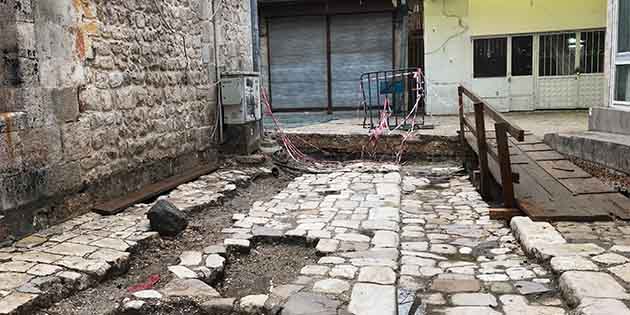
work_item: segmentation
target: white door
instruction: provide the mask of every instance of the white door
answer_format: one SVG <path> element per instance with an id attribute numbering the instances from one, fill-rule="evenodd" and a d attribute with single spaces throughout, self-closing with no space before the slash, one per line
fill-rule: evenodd
<path id="1" fill-rule="evenodd" d="M 580 55 L 579 62 L 578 89 L 578 100 L 577 107 L 582 108 L 599 107 L 604 106 L 605 94 L 607 86 L 607 81 L 604 74 L 605 39 L 606 35 L 604 30 L 597 30 L 595 31 L 587 31 L 578 33 L 578 37 L 580 41 L 579 53 Z"/>
<path id="2" fill-rule="evenodd" d="M 522 36 L 514 36 L 510 38 L 509 44 L 509 60 L 510 60 L 508 77 L 509 89 L 509 111 L 525 111 L 534 109 L 534 44 L 534 37 L 531 35 L 524 35 Z"/>
<path id="3" fill-rule="evenodd" d="M 578 60 L 577 47 L 577 33 L 571 33 L 545 34 L 539 36 L 539 52 L 538 54 L 539 70 L 537 82 L 538 100 L 536 104 L 536 109 L 558 109 L 575 108 L 577 103 L 578 93 L 578 79 L 577 64 Z"/>
<path id="4" fill-rule="evenodd" d="M 473 40 L 473 70 L 472 89 L 476 93 L 490 104 L 494 108 L 499 111 L 510 111 L 509 96 L 510 90 L 507 73 L 508 69 L 507 61 L 508 57 L 508 42 L 507 37 L 500 37 L 498 38 L 482 38 Z"/>

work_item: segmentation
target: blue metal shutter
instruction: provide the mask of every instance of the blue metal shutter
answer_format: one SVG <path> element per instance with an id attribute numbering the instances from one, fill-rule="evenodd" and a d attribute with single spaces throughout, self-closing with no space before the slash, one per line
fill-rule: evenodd
<path id="1" fill-rule="evenodd" d="M 331 57 L 332 79 L 332 97 L 333 107 L 357 107 L 361 101 L 359 83 L 361 73 L 386 70 L 391 70 L 393 65 L 393 46 L 392 13 L 378 13 L 376 14 L 342 15 L 331 17 Z"/>
<path id="2" fill-rule="evenodd" d="M 326 18 L 319 17 L 306 17 L 274 18 L 270 20 L 269 41 L 270 49 L 271 83 L 272 107 L 275 109 L 327 108 L 327 71 L 326 48 Z"/>

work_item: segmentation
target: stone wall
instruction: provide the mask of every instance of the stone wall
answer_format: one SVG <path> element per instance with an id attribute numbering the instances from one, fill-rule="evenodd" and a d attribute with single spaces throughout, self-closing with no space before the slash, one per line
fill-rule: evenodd
<path id="1" fill-rule="evenodd" d="M 0 66 L 0 185 L 0 225 L 0 241 L 6 237 L 1 231 L 14 235 L 26 234 L 72 216 L 89 211 L 93 203 L 112 198 L 204 163 L 216 163 L 216 150 L 213 139 L 216 123 L 216 66 L 234 71 L 251 71 L 251 38 L 248 0 L 19 0 L 0 1 L 0 26 L 10 31 L 0 34 L 0 49 L 3 56 Z M 218 25 L 216 42 L 214 24 L 215 20 Z M 220 55 L 215 57 L 215 41 Z"/>

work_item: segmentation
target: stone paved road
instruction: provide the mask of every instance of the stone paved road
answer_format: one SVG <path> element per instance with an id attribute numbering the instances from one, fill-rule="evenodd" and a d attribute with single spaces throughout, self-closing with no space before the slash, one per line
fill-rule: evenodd
<path id="1" fill-rule="evenodd" d="M 408 315 L 431 314 L 464 315 L 541 315 L 570 314 L 600 315 L 609 314 L 630 315 L 626 304 L 630 297 L 626 290 L 630 282 L 630 226 L 626 223 L 537 223 L 523 217 L 513 219 L 511 223 L 490 220 L 488 207 L 467 179 L 451 173 L 457 169 L 407 166 L 401 169 L 393 164 L 359 163 L 316 174 L 299 176 L 269 202 L 255 202 L 247 215 L 234 215 L 234 225 L 224 228 L 226 238 L 222 244 L 207 244 L 203 252 L 183 251 L 179 264 L 169 268 L 176 278 L 161 289 L 136 292 L 126 299 L 122 308 L 138 310 L 140 314 L 152 314 L 151 306 L 167 305 L 169 298 L 191 298 L 212 315 L 235 309 L 248 314 L 261 314 L 265 311 L 282 309 L 281 315 L 311 314 L 326 315 Z M 62 224 L 63 233 L 42 233 L 18 242 L 15 247 L 0 250 L 0 315 L 20 311 L 44 296 L 50 298 L 49 290 L 61 282 L 63 290 L 87 286 L 82 280 L 107 273 L 120 255 L 127 255 L 136 235 L 156 237 L 147 228 L 144 205 L 117 216 L 108 218 L 89 215 Z M 315 245 L 321 257 L 316 264 L 305 266 L 291 283 L 274 284 L 269 294 L 247 296 L 240 299 L 222 297 L 209 285 L 225 264 L 228 251 L 247 251 L 254 242 L 265 238 L 280 240 L 305 239 Z M 238 177 L 220 178 L 187 184 L 171 194 L 172 200 L 185 210 L 213 201 L 222 192 L 232 190 Z"/>
<path id="2" fill-rule="evenodd" d="M 368 168 L 350 167 L 331 173 L 300 176 L 270 202 L 254 204 L 248 216 L 238 217 L 232 228 L 225 230 L 228 234 L 225 244 L 232 246 L 249 246 L 247 239 L 264 236 L 305 237 L 317 242 L 317 250 L 323 255 L 318 263 L 304 267 L 295 282 L 274 288 L 266 304 L 284 304 L 283 314 L 355 314 L 360 315 L 453 314 L 565 314 L 566 307 L 559 297 L 553 278 L 547 270 L 526 257 L 505 222 L 489 220 L 487 207 L 466 177 L 438 176 L 450 169 L 406 168 L 402 170 L 390 165 L 372 165 Z"/>

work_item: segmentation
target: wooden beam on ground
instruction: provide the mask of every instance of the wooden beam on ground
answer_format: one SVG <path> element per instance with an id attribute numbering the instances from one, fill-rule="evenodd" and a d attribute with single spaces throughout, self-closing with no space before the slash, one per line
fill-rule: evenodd
<path id="1" fill-rule="evenodd" d="M 491 208 L 490 210 L 489 208 L 489 213 L 490 219 L 495 220 L 510 220 L 514 217 L 519 216 L 525 216 L 527 215 L 520 210 L 521 209 L 513 208 Z"/>
<path id="2" fill-rule="evenodd" d="M 146 186 L 139 190 L 128 194 L 119 198 L 95 205 L 93 208 L 94 212 L 104 215 L 113 215 L 123 211 L 134 204 L 146 201 L 157 197 L 181 185 L 197 179 L 202 176 L 206 175 L 216 170 L 218 167 L 202 166 L 183 173 Z"/>

